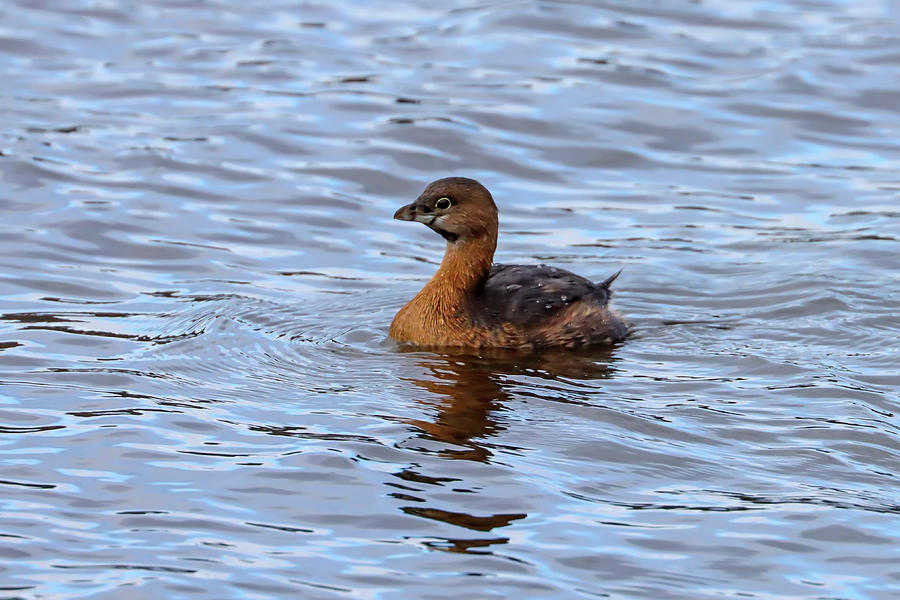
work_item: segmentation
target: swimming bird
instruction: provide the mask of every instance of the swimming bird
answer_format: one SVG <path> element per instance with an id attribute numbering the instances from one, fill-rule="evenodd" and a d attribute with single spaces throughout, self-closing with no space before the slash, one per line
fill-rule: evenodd
<path id="1" fill-rule="evenodd" d="M 399 343 L 429 347 L 502 348 L 579 347 L 596 344 L 610 344 L 625 339 L 629 329 L 621 317 L 609 308 L 610 286 L 621 271 L 598 284 L 563 269 L 542 265 L 516 265 L 492 264 L 498 236 L 498 212 L 490 192 L 476 180 L 462 177 L 448 177 L 431 182 L 416 200 L 396 211 L 394 219 L 422 222 L 446 240 L 446 249 L 440 267 L 419 293 L 396 313 L 389 331 L 390 336 Z"/>

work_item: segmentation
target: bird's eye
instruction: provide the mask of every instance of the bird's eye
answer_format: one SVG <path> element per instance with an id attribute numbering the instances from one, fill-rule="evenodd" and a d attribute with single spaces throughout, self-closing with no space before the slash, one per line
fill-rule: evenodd
<path id="1" fill-rule="evenodd" d="M 435 207 L 438 209 L 445 210 L 451 207 L 452 203 L 450 199 L 446 197 L 440 197 L 435 203 Z"/>

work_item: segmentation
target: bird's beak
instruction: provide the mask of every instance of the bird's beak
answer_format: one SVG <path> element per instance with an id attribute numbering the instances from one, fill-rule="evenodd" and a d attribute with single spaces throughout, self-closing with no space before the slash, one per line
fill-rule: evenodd
<path id="1" fill-rule="evenodd" d="M 432 214 L 428 214 L 418 211 L 415 202 L 402 207 L 396 211 L 393 217 L 395 219 L 405 221 L 417 221 L 428 225 L 433 221 L 435 216 Z"/>
<path id="2" fill-rule="evenodd" d="M 395 219 L 405 221 L 412 221 L 416 219 L 416 208 L 414 203 L 402 207 L 396 211 L 393 217 Z"/>

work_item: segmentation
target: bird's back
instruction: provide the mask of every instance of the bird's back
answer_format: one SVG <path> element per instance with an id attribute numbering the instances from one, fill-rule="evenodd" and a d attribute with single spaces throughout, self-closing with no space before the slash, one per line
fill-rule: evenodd
<path id="1" fill-rule="evenodd" d="M 545 265 L 511 265 L 495 264 L 470 303 L 469 311 L 473 324 L 490 329 L 500 328 L 517 331 L 528 345 L 539 346 L 555 345 L 576 346 L 619 341 L 627 335 L 627 326 L 616 314 L 609 310 L 610 286 L 616 275 L 603 282 L 596 283 L 568 271 Z"/>

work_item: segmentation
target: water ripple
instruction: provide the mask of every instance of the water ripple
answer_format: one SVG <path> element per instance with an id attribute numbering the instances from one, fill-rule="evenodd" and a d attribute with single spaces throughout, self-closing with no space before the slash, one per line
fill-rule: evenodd
<path id="1" fill-rule="evenodd" d="M 898 385 L 898 144 L 896 12 L 883 2 L 602 3 L 573 1 L 427 4 L 233 3 L 38 3 L 15 1 L 0 9 L 5 78 L 0 136 L 0 483 L 5 521 L 0 537 L 0 588 L 11 597 L 226 597 L 395 598 L 469 596 L 672 598 L 894 598 L 900 591 L 895 547 Z M 573 353 L 435 353 L 400 350 L 385 337 L 391 317 L 433 271 L 445 244 L 430 232 L 389 218 L 429 180 L 452 173 L 477 177 L 490 187 L 501 209 L 500 261 L 553 263 L 600 280 L 624 266 L 614 300 L 636 327 L 631 340 L 612 348 Z"/>

